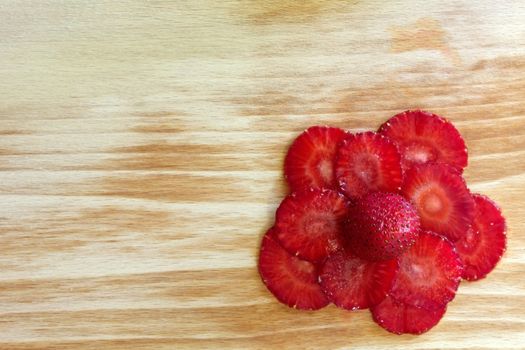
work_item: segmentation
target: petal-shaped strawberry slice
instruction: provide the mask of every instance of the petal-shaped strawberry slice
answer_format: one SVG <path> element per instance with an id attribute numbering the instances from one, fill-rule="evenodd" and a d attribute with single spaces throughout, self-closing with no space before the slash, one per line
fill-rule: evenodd
<path id="1" fill-rule="evenodd" d="M 467 166 L 468 160 L 466 145 L 458 130 L 448 121 L 444 118 L 428 112 L 417 110 L 403 112 L 396 115 L 388 120 L 380 127 L 379 132 L 388 137 L 397 145 L 402 157 L 402 164 L 403 170 L 407 170 L 415 165 L 431 162 L 446 163 L 461 171 Z"/>
<path id="2" fill-rule="evenodd" d="M 399 270 L 396 276 L 390 295 L 397 300 L 410 306 L 421 307 L 431 310 L 436 310 L 449 302 L 454 298 L 460 282 L 463 268 L 462 263 L 452 243 L 442 236 L 427 231 L 421 233 L 417 242 L 399 258 Z"/>
<path id="3" fill-rule="evenodd" d="M 270 229 L 263 239 L 260 251 L 259 262 L 259 273 L 264 283 L 273 295 L 281 302 L 291 307 L 307 310 L 315 310 L 326 306 L 329 302 L 318 282 L 318 270 L 315 265 L 290 254 L 283 248 L 278 243 L 274 235 L 273 229 Z"/>
<path id="4" fill-rule="evenodd" d="M 286 197 L 276 211 L 276 234 L 282 246 L 291 253 L 311 262 L 320 262 L 332 252 L 340 249 L 342 244 L 342 232 L 348 208 L 348 203 L 345 197 L 339 193 L 328 189 L 321 190 L 312 189 L 305 191 L 295 192 Z"/>
<path id="5" fill-rule="evenodd" d="M 433 231 L 445 236 L 454 242 L 465 235 L 471 224 L 474 213 L 474 201 L 461 175 L 453 168 L 444 164 L 425 164 L 413 167 L 406 173 L 402 189 L 403 195 L 412 201 L 419 213 L 422 228 Z"/>
<path id="6" fill-rule="evenodd" d="M 337 153 L 335 168 L 336 177 L 341 191 L 350 198 L 358 198 L 375 191 L 395 192 L 399 191 L 402 179 L 400 160 L 400 156 L 394 144 L 388 139 L 382 135 L 371 132 L 351 134 L 342 143 Z"/>
<path id="7" fill-rule="evenodd" d="M 372 262 L 361 259 L 345 251 L 339 251 L 329 256 L 326 260 L 322 268 L 320 276 L 320 282 L 323 289 L 328 297 L 336 306 L 350 310 L 368 308 L 381 302 L 386 296 L 392 285 L 393 280 L 397 272 L 398 264 L 396 260 L 383 261 L 379 262 Z"/>
<path id="8" fill-rule="evenodd" d="M 434 310 L 429 310 L 419 307 L 412 306 L 398 301 L 389 296 L 384 299 L 380 304 L 371 309 L 374 321 L 389 332 L 397 334 L 421 334 L 428 331 L 440 321 L 446 310 L 446 304 Z"/>
<path id="9" fill-rule="evenodd" d="M 292 191 L 304 190 L 308 188 L 324 188 L 337 189 L 334 174 L 334 164 L 336 152 L 339 144 L 346 137 L 346 133 L 342 130 L 338 128 L 322 126 L 314 126 L 309 128 L 300 135 L 296 139 L 290 147 L 285 159 L 285 177 L 289 184 Z"/>
<path id="10" fill-rule="evenodd" d="M 486 196 L 475 194 L 473 196 L 476 206 L 474 218 L 472 226 L 464 236 L 460 240 L 456 242 L 456 248 L 460 257 L 464 264 L 463 278 L 471 281 L 483 278 L 492 271 L 501 258 L 506 248 L 506 226 L 505 219 L 502 215 L 500 210 L 496 204 Z"/>

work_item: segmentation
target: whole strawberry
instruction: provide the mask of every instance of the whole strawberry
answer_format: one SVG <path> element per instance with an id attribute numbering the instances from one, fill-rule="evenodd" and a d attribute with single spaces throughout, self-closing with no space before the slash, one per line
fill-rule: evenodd
<path id="1" fill-rule="evenodd" d="M 348 249 L 356 255 L 364 259 L 372 261 L 381 261 L 395 258 L 412 246 L 418 237 L 420 226 L 419 216 L 413 205 L 400 195 L 393 193 L 374 192 L 365 196 L 354 204 L 351 208 L 347 219 L 345 232 Z"/>

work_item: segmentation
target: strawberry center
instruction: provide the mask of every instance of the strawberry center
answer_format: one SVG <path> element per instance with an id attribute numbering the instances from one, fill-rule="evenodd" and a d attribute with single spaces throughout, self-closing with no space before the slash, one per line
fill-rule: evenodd
<path id="1" fill-rule="evenodd" d="M 317 168 L 319 173 L 325 182 L 325 183 L 329 184 L 333 182 L 333 165 L 331 161 L 325 158 L 320 158 L 317 164 Z"/>
<path id="2" fill-rule="evenodd" d="M 378 172 L 378 168 L 379 164 L 377 157 L 372 156 L 368 154 L 363 154 L 355 159 L 355 173 L 367 186 L 371 186 L 377 182 L 379 176 Z"/>
<path id="3" fill-rule="evenodd" d="M 311 237 L 321 237 L 326 235 L 326 233 L 333 232 L 337 229 L 336 224 L 333 217 L 326 215 L 322 215 L 316 214 L 318 215 L 310 215 L 306 217 L 303 221 L 303 229 L 306 234 Z"/>
<path id="4" fill-rule="evenodd" d="M 438 196 L 434 193 L 428 193 L 423 199 L 424 210 L 427 212 L 432 213 L 437 213 L 442 210 L 443 206 L 442 202 L 439 196 Z"/>
<path id="5" fill-rule="evenodd" d="M 440 192 L 439 188 L 432 187 L 426 191 L 422 192 L 417 201 L 419 204 L 418 206 L 421 210 L 423 215 L 429 218 L 440 220 L 444 219 L 447 216 L 448 212 L 447 208 L 451 207 L 447 203 L 445 194 Z"/>
<path id="6" fill-rule="evenodd" d="M 464 237 L 461 238 L 457 243 L 459 249 L 464 252 L 469 253 L 476 251 L 476 250 L 480 243 L 480 238 L 481 236 L 478 229 L 474 223 L 474 226 L 469 228 Z"/>
<path id="7" fill-rule="evenodd" d="M 405 272 L 408 278 L 407 283 L 411 283 L 417 285 L 425 286 L 426 285 L 432 285 L 436 278 L 435 274 L 427 266 L 432 266 L 432 262 L 425 261 L 415 258 L 411 259 L 407 259 L 402 262 L 402 268 Z"/>
<path id="8" fill-rule="evenodd" d="M 346 273 L 350 278 L 348 279 L 355 279 L 355 276 L 362 276 L 364 273 L 366 266 L 366 264 L 362 263 L 360 260 L 356 259 L 352 259 L 345 262 L 345 269 Z"/>
<path id="9" fill-rule="evenodd" d="M 313 274 L 315 269 L 313 264 L 309 262 L 300 259 L 294 256 L 291 257 L 291 261 L 290 268 L 292 269 L 291 274 L 293 276 L 304 276 L 305 281 L 312 274 Z"/>
<path id="10" fill-rule="evenodd" d="M 404 154 L 405 159 L 412 163 L 425 163 L 434 161 L 438 158 L 437 153 L 434 147 L 425 144 L 420 141 L 416 142 L 412 142 L 405 145 Z"/>

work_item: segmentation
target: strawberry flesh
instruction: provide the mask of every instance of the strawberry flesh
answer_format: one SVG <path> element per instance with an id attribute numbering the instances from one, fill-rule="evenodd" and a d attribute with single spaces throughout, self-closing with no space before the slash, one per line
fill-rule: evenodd
<path id="1" fill-rule="evenodd" d="M 345 236 L 349 249 L 356 255 L 366 260 L 379 261 L 393 259 L 408 249 L 415 241 L 419 235 L 420 222 L 417 212 L 413 205 L 399 194 L 376 192 L 367 195 L 351 206 L 345 227 Z"/>
<path id="2" fill-rule="evenodd" d="M 303 190 L 309 188 L 322 188 L 337 189 L 334 173 L 334 164 L 336 152 L 339 144 L 346 137 L 346 133 L 342 130 L 338 128 L 321 126 L 313 126 L 304 131 L 299 137 L 297 137 L 289 149 L 285 159 L 285 176 L 292 191 Z"/>
<path id="3" fill-rule="evenodd" d="M 466 234 L 471 224 L 474 213 L 474 201 L 461 175 L 453 168 L 444 164 L 425 164 L 415 166 L 406 173 L 402 189 L 403 195 L 413 203 L 419 212 L 422 229 L 430 230 L 445 236 L 454 242 Z"/>
<path id="4" fill-rule="evenodd" d="M 438 309 L 453 299 L 460 282 L 463 268 L 462 263 L 452 243 L 442 236 L 427 231 L 421 233 L 417 242 L 399 258 L 399 271 L 395 279 L 390 295 L 397 300 L 410 306 L 421 307 L 431 310 Z"/>
<path id="5" fill-rule="evenodd" d="M 506 248 L 506 226 L 505 219 L 502 215 L 500 210 L 496 204 L 486 196 L 475 194 L 473 196 L 476 206 L 475 213 L 472 226 L 462 238 L 456 242 L 456 248 L 460 257 L 464 264 L 464 268 L 462 277 L 467 280 L 474 281 L 485 277 L 488 273 L 492 271 L 501 258 Z"/>
<path id="6" fill-rule="evenodd" d="M 306 310 L 316 310 L 325 307 L 329 302 L 318 282 L 318 268 L 313 264 L 290 254 L 283 248 L 277 242 L 274 229 L 270 229 L 267 234 L 263 237 L 259 259 L 259 272 L 263 282 L 274 296 L 282 303 L 294 308 Z"/>
<path id="7" fill-rule="evenodd" d="M 342 245 L 342 232 L 346 215 L 348 211 L 348 203 L 345 197 L 340 193 L 326 189 L 321 190 L 315 189 L 305 191 L 295 192 L 286 197 L 276 211 L 276 234 L 282 246 L 291 253 L 311 262 L 319 262 L 325 259 L 330 253 L 340 249 Z"/>
<path id="8" fill-rule="evenodd" d="M 320 282 L 323 289 L 328 297 L 336 306 L 350 310 L 367 308 L 371 306 L 376 305 L 384 299 L 390 289 L 398 267 L 398 263 L 395 259 L 381 262 L 371 262 L 363 260 L 343 250 L 330 255 L 326 260 L 321 270 L 320 277 Z"/>
<path id="9" fill-rule="evenodd" d="M 400 156 L 395 146 L 390 140 L 383 136 L 372 132 L 366 132 L 353 135 L 349 135 L 342 143 L 337 153 L 335 168 L 336 177 L 341 191 L 348 197 L 353 199 L 361 197 L 367 193 L 377 191 L 394 192 L 399 191 L 402 179 L 400 163 Z"/>
<path id="10" fill-rule="evenodd" d="M 446 310 L 446 305 L 441 306 L 434 310 L 430 310 L 405 304 L 396 300 L 389 295 L 378 305 L 371 309 L 373 318 L 375 322 L 388 331 L 395 334 L 421 334 L 426 332 L 436 325 L 444 315 Z"/>
<path id="11" fill-rule="evenodd" d="M 444 118 L 428 112 L 417 110 L 412 111 L 408 111 L 398 114 L 391 118 L 380 127 L 379 132 L 387 136 L 397 145 L 402 158 L 402 166 L 403 170 L 407 170 L 417 164 L 422 164 L 430 162 L 446 163 L 461 171 L 467 166 L 468 158 L 466 146 L 464 141 L 457 129 L 448 121 Z"/>

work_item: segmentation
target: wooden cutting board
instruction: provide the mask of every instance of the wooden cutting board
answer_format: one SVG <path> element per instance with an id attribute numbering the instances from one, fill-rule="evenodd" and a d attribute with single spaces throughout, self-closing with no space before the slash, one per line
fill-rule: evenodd
<path id="1" fill-rule="evenodd" d="M 2 1 L 0 7 L 0 349 L 268 349 L 272 348 L 453 349 L 525 348 L 525 46 L 525 7 L 522 0 L 492 1 L 304 1 L 271 0 L 219 1 L 191 0 L 167 1 Z M 375 129 L 388 117 L 408 108 L 423 108 L 449 117 L 465 136 L 470 156 L 466 177 L 472 191 L 487 194 L 500 204 L 508 220 L 508 251 L 497 268 L 486 280 L 462 284 L 443 321 L 423 336 L 393 336 L 375 325 L 367 311 L 350 313 L 331 307 L 309 314 L 280 306 L 262 284 L 255 267 L 261 235 L 272 225 L 274 211 L 287 191 L 282 174 L 283 155 L 297 133 L 314 124 L 329 124 L 354 131 Z"/>

